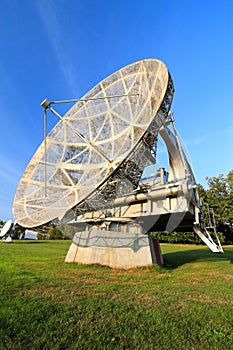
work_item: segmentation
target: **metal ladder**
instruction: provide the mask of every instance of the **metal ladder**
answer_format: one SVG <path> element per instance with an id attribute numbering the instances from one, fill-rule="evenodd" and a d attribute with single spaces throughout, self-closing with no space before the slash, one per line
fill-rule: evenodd
<path id="1" fill-rule="evenodd" d="M 208 226 L 202 225 L 195 223 L 193 228 L 195 233 L 199 234 L 198 235 L 202 240 L 212 251 L 212 252 L 223 253 L 223 249 L 221 244 L 217 233 L 214 212 L 213 208 L 210 208 L 208 204 L 206 204 L 208 216 L 209 225 Z M 211 238 L 210 229 L 214 234 L 215 238 L 215 242 L 214 240 L 212 236 Z"/>

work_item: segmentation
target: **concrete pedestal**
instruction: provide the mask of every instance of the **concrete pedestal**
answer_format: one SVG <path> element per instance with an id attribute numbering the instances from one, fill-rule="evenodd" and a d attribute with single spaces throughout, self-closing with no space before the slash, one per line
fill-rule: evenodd
<path id="1" fill-rule="evenodd" d="M 125 233 L 114 231 L 93 230 L 87 231 L 77 232 L 74 237 L 64 262 L 69 263 L 73 262 L 87 264 L 98 264 L 112 267 L 113 268 L 122 268 L 127 269 L 139 266 L 145 266 L 155 264 L 163 265 L 162 257 L 158 241 L 147 235 L 131 233 Z"/>

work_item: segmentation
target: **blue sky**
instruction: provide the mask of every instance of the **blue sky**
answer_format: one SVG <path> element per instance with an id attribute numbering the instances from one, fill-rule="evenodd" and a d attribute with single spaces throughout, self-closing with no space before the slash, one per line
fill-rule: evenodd
<path id="1" fill-rule="evenodd" d="M 142 58 L 158 58 L 165 62 L 172 76 L 176 90 L 172 107 L 178 131 L 187 147 L 193 166 L 197 182 L 206 185 L 205 176 L 216 176 L 221 173 L 226 174 L 233 168 L 233 112 L 231 106 L 233 95 L 233 1 L 227 0 L 217 1 L 152 0 L 1 0 L 0 23 L 0 114 L 1 126 L 0 149 L 0 219 L 6 220 L 12 218 L 11 208 L 16 188 L 26 166 L 43 139 L 43 111 L 39 103 L 45 98 L 56 100 L 70 98 L 79 98 L 99 81 L 123 66 Z M 57 122 L 50 117 L 49 129 Z"/>

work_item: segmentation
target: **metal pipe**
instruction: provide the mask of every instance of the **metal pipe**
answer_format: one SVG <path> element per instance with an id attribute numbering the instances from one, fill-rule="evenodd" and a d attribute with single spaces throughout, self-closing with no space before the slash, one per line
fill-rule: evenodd
<path id="1" fill-rule="evenodd" d="M 164 199 L 168 197 L 173 197 L 177 195 L 180 190 L 180 186 L 172 186 L 172 187 L 165 188 L 167 187 L 162 188 L 152 191 L 144 193 L 138 193 L 126 195 L 123 197 L 117 198 L 113 201 L 112 205 L 115 206 L 129 204 L 137 202 L 147 201 L 150 199 L 157 199 L 162 198 Z"/>
<path id="2" fill-rule="evenodd" d="M 47 159 L 46 155 L 47 151 L 47 142 L 46 138 L 47 130 L 47 120 L 46 109 L 44 109 L 44 194 L 46 198 L 47 196 Z"/>
<path id="3" fill-rule="evenodd" d="M 139 96 L 139 93 L 135 94 L 128 94 L 116 95 L 100 97 L 96 97 L 83 99 L 75 99 L 59 100 L 50 102 L 50 105 L 53 104 L 69 103 L 76 102 L 85 102 L 93 100 L 100 100 L 105 99 L 116 98 L 132 96 Z"/>

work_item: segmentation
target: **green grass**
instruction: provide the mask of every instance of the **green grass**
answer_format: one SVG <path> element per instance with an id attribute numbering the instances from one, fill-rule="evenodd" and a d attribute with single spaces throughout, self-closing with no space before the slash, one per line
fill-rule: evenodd
<path id="1" fill-rule="evenodd" d="M 209 251 L 207 247 L 186 245 L 161 244 L 166 267 L 154 266 L 129 270 L 117 270 L 95 265 L 90 266 L 64 263 L 64 259 L 71 241 L 15 241 L 11 244 L 0 244 L 0 349 L 127 349 L 174 349 L 179 350 L 204 349 L 229 350 L 233 348 L 233 247 L 226 247 L 224 254 L 217 255 Z"/>

